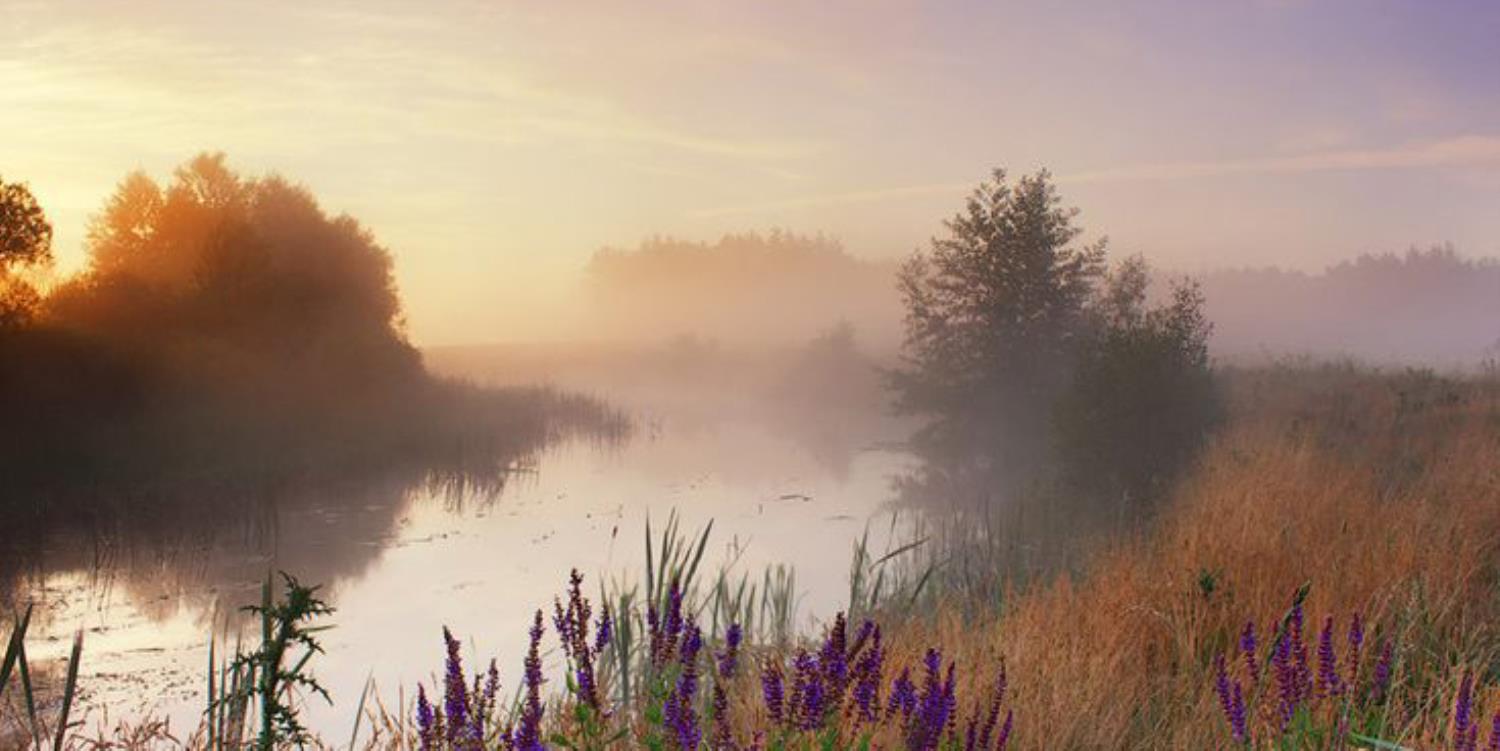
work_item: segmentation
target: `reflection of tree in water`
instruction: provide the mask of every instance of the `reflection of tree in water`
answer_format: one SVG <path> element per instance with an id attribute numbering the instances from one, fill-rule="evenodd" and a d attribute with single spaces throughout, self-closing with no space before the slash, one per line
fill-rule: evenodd
<path id="1" fill-rule="evenodd" d="M 287 570 L 307 581 L 331 584 L 359 576 L 399 535 L 401 522 L 416 501 L 431 500 L 456 510 L 470 503 L 488 504 L 498 498 L 516 472 L 528 470 L 537 454 L 552 442 L 569 439 L 619 440 L 622 427 L 618 423 L 581 424 L 558 420 L 524 436 L 439 457 L 420 457 L 364 466 L 345 466 L 276 477 L 246 477 L 203 483 L 183 481 L 168 485 L 61 490 L 49 502 L 76 510 L 43 526 L 34 526 L 0 546 L 4 599 L 18 600 L 53 573 L 88 573 L 93 597 L 119 587 L 146 618 L 164 618 L 180 608 L 212 618 L 215 608 L 229 612 L 254 598 L 267 570 Z"/>

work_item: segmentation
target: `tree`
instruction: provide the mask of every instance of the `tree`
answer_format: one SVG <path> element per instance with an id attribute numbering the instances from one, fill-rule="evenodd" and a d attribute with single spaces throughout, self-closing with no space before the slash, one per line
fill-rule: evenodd
<path id="1" fill-rule="evenodd" d="M 915 254 L 901 269 L 897 281 L 906 307 L 904 365 L 892 375 L 899 410 L 930 420 L 914 439 L 918 450 L 964 472 L 976 471 L 987 481 L 1016 486 L 1031 480 L 1045 460 L 1052 406 L 1066 380 L 1089 325 L 1088 305 L 1104 272 L 1105 242 L 1077 243 L 1081 230 L 1073 224 L 1078 210 L 1062 207 L 1050 174 L 1044 170 L 1011 183 L 1003 170 L 998 170 L 968 198 L 965 209 L 946 223 L 947 235 L 933 240 L 928 251 Z"/>
<path id="2" fill-rule="evenodd" d="M 1172 285 L 1168 299 L 1154 308 L 1147 304 L 1150 269 L 1141 257 L 1127 258 L 1106 280 L 1094 306 L 1089 346 L 1083 347 L 1069 389 L 1061 396 L 1055 411 L 1055 433 L 1061 477 L 1083 499 L 1109 504 L 1118 522 L 1124 522 L 1131 513 L 1161 495 L 1170 479 L 1191 459 L 1207 431 L 1219 420 L 1220 407 L 1206 344 L 1212 328 L 1202 313 L 1204 298 L 1196 283 L 1184 279 Z"/>
<path id="3" fill-rule="evenodd" d="M 927 251 L 915 254 L 900 271 L 899 284 L 906 308 L 904 366 L 892 375 L 900 409 L 929 419 L 913 442 L 926 467 L 906 488 L 926 500 L 1010 500 L 1039 497 L 1095 517 L 1088 509 L 1108 508 L 1120 517 L 1159 495 L 1191 457 L 1218 416 L 1218 402 L 1206 345 L 1210 331 L 1198 285 L 1185 281 L 1172 286 L 1168 300 L 1154 307 L 1148 303 L 1150 272 L 1142 258 L 1129 258 L 1107 274 L 1104 241 L 1080 243 L 1076 209 L 1064 208 L 1046 171 L 1010 183 L 1002 170 L 980 186 Z"/>
<path id="4" fill-rule="evenodd" d="M 338 392 L 381 378 L 414 378 L 421 371 L 417 355 L 405 340 L 390 256 L 359 223 L 347 216 L 328 216 L 308 191 L 279 177 L 245 178 L 230 170 L 222 154 L 201 154 L 178 168 L 164 187 L 140 172 L 128 175 L 89 226 L 90 266 L 48 300 L 53 318 L 68 328 L 150 356 L 142 359 L 212 378 L 227 376 L 250 383 L 318 383 Z"/>
<path id="5" fill-rule="evenodd" d="M 25 184 L 0 181 L 0 329 L 13 327 L 28 320 L 37 308 L 40 298 L 31 284 L 18 275 L 21 270 L 50 264 L 52 260 L 52 227 L 35 197 Z"/>

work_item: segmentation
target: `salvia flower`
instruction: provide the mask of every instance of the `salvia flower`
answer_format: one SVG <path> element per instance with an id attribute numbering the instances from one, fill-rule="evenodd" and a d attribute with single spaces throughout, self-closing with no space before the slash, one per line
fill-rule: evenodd
<path id="1" fill-rule="evenodd" d="M 516 729 L 513 744 L 518 751 L 538 751 L 544 748 L 541 742 L 541 728 L 544 710 L 541 698 L 542 685 L 544 681 L 540 656 L 540 642 L 544 632 L 542 611 L 537 610 L 530 633 L 530 643 L 524 665 L 524 695 L 519 723 Z"/>
<path id="2" fill-rule="evenodd" d="M 916 706 L 916 691 L 915 686 L 911 679 L 909 669 L 904 668 L 899 676 L 892 684 L 887 711 L 887 717 L 893 716 L 899 713 L 905 721 L 909 719 Z"/>
<path id="3" fill-rule="evenodd" d="M 1336 696 L 1342 693 L 1342 682 L 1337 666 L 1337 659 L 1333 639 L 1334 618 L 1330 615 L 1325 621 L 1319 636 L 1317 689 L 1320 693 L 1327 696 Z"/>
<path id="4" fill-rule="evenodd" d="M 1477 740 L 1477 725 L 1473 719 L 1473 681 L 1471 673 L 1465 672 L 1461 680 L 1455 703 L 1453 727 L 1453 751 L 1474 751 Z"/>
<path id="5" fill-rule="evenodd" d="M 733 677 L 737 666 L 739 648 L 743 635 L 742 627 L 738 624 L 731 624 L 726 631 L 724 640 L 725 646 L 718 656 L 717 663 L 718 676 L 723 680 L 727 680 Z"/>
<path id="6" fill-rule="evenodd" d="M 689 619 L 685 625 L 685 630 L 679 657 L 681 669 L 675 689 L 668 697 L 663 711 L 667 724 L 673 731 L 681 751 L 695 751 L 702 738 L 694 705 L 698 684 L 698 654 L 702 646 L 701 631 Z"/>
<path id="7" fill-rule="evenodd" d="M 762 672 L 762 694 L 769 716 L 774 723 L 779 724 L 784 721 L 784 680 L 779 661 L 768 661 Z"/>
<path id="8" fill-rule="evenodd" d="M 870 636 L 866 637 L 868 645 L 861 652 L 853 670 L 853 700 L 851 708 L 860 723 L 874 722 L 878 719 L 880 710 L 879 696 L 883 670 L 884 652 L 879 629 L 875 628 Z"/>
<path id="9" fill-rule="evenodd" d="M 445 626 L 442 631 L 446 649 L 446 656 L 444 682 L 444 705 L 443 709 L 446 721 L 446 740 L 455 747 L 468 745 L 465 737 L 469 729 L 468 713 L 469 709 L 469 700 L 465 677 L 463 672 L 460 653 L 461 645 Z"/>
<path id="10" fill-rule="evenodd" d="M 421 751 L 430 751 L 436 748 L 441 734 L 437 714 L 426 696 L 425 689 L 419 684 L 418 689 L 416 717 Z"/>
<path id="11" fill-rule="evenodd" d="M 1257 642 L 1254 621 L 1247 621 L 1240 635 L 1239 646 L 1252 685 L 1259 684 L 1260 680 L 1260 667 L 1257 660 Z"/>

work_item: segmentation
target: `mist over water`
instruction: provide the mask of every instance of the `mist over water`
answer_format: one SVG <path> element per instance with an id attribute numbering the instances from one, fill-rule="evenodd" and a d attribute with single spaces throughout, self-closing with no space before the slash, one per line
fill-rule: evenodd
<path id="1" fill-rule="evenodd" d="M 672 363 L 658 351 L 542 357 L 509 347 L 427 352 L 433 371 L 483 381 L 501 371 L 597 393 L 630 415 L 634 428 L 622 437 L 585 431 L 517 457 L 491 486 L 436 481 L 421 469 L 365 472 L 302 486 L 255 489 L 256 504 L 218 505 L 211 522 L 130 524 L 89 532 L 58 528 L 26 564 L 24 589 L 46 607 L 36 658 L 63 658 L 73 629 L 87 633 L 84 705 L 117 717 L 165 713 L 179 729 L 196 726 L 208 633 L 246 634 L 241 606 L 256 602 L 267 570 L 284 570 L 321 585 L 336 611 L 316 670 L 337 704 L 307 703 L 312 727 L 335 738 L 345 732 L 367 676 L 391 691 L 430 679 L 443 625 L 485 655 L 498 657 L 506 684 L 514 686 L 532 611 L 549 604 L 574 566 L 597 588 L 601 577 L 638 581 L 648 517 L 658 532 L 673 512 L 690 534 L 714 522 L 705 567 L 728 565 L 757 582 L 768 566 L 784 565 L 796 570 L 798 623 L 809 626 L 845 606 L 851 546 L 870 526 L 874 545 L 886 545 L 894 480 L 915 462 L 900 447 L 901 425 L 855 397 L 820 403 L 787 384 L 819 373 L 806 365 L 815 349 L 789 348 L 781 354 L 684 352 Z"/>

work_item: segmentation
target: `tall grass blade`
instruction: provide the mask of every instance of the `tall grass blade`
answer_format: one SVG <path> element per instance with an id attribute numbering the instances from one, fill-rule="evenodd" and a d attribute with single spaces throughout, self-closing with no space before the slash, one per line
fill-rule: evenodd
<path id="1" fill-rule="evenodd" d="M 59 719 L 57 724 L 54 745 L 54 751 L 62 751 L 69 726 L 69 718 L 72 706 L 76 693 L 77 681 L 83 643 L 83 632 L 80 628 L 76 633 L 68 664 L 67 673 Z"/>

